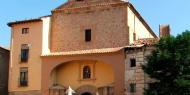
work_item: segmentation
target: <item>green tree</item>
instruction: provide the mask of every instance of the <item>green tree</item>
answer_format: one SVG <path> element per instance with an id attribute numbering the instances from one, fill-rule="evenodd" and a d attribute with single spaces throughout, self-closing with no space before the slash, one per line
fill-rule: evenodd
<path id="1" fill-rule="evenodd" d="M 144 72 L 151 78 L 155 80 L 156 81 L 152 82 L 150 86 L 146 89 L 145 90 L 144 94 L 147 95 L 190 95 L 190 31 L 186 31 L 182 33 L 182 34 L 175 37 L 171 36 L 161 38 L 157 44 L 156 43 L 156 48 L 147 58 L 147 62 L 143 67 Z"/>

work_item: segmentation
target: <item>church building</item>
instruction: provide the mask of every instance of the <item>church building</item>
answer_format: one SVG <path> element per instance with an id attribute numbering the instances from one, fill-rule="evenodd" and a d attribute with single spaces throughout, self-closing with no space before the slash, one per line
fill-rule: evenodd
<path id="1" fill-rule="evenodd" d="M 152 50 L 151 45 L 145 46 L 147 45 L 146 40 L 154 42 L 158 38 L 143 18 L 131 3 L 118 0 L 69 0 L 52 11 L 51 15 L 30 19 L 7 23 L 11 28 L 11 44 L 9 74 L 9 95 L 68 95 L 72 89 L 73 95 L 143 95 L 143 90 L 145 86 L 145 75 L 142 70 L 140 65 L 144 63 L 144 54 L 149 54 L 143 51 L 146 49 Z"/>

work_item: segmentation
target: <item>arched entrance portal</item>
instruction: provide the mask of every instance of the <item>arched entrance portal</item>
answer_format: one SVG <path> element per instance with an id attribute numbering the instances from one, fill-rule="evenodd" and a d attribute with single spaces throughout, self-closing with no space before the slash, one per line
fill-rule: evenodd
<path id="1" fill-rule="evenodd" d="M 93 95 L 91 93 L 87 92 L 84 93 L 80 95 Z"/>
<path id="2" fill-rule="evenodd" d="M 71 61 L 63 63 L 57 66 L 52 72 L 51 77 L 51 81 L 52 85 L 59 84 L 57 85 L 61 85 L 67 88 L 70 86 L 76 93 L 74 94 L 81 95 L 96 95 L 96 93 L 99 93 L 99 88 L 101 87 L 113 85 L 114 81 L 114 78 L 113 69 L 111 65 L 100 61 L 92 60 L 73 60 L 75 61 Z M 100 88 L 101 92 L 100 93 L 103 91 Z M 106 91 L 108 92 L 112 91 L 110 90 L 111 91 Z M 102 94 L 98 94 L 101 95 L 103 95 Z"/>
<path id="3" fill-rule="evenodd" d="M 121 51 L 110 53 L 106 53 L 98 54 L 100 53 L 94 54 L 81 54 L 68 55 L 70 56 L 59 54 L 61 55 L 45 55 L 41 57 L 42 59 L 42 75 L 43 75 L 41 80 L 43 80 L 41 85 L 42 95 L 48 95 L 49 93 L 49 89 L 52 85 L 57 84 L 59 84 L 67 88 L 70 86 L 76 93 L 74 94 L 77 94 L 77 91 L 78 87 L 85 85 L 90 85 L 95 86 L 98 91 L 100 87 L 108 87 L 112 86 L 113 87 L 114 95 L 124 95 L 124 90 L 125 86 L 124 85 L 125 66 L 124 61 L 125 63 L 125 57 L 123 53 L 123 50 L 119 50 Z M 84 68 L 87 64 L 89 67 L 93 67 L 90 70 L 91 72 L 86 73 L 83 75 L 83 73 L 78 74 L 79 72 L 83 72 Z M 72 62 L 79 60 L 84 61 L 87 60 L 91 60 L 91 63 L 96 63 L 93 65 L 94 64 L 91 65 L 85 62 L 85 64 L 83 65 L 84 62 Z M 112 75 L 112 80 L 108 79 L 109 76 L 106 75 Z M 86 78 L 89 78 L 90 75 L 90 79 L 89 79 L 82 79 L 87 77 L 82 77 L 87 75 L 89 76 Z M 79 95 L 80 95 L 85 92 L 89 92 L 90 91 L 85 91 L 77 95 Z M 76 66 L 70 66 L 72 65 L 78 65 Z M 105 69 L 106 66 L 109 69 Z M 102 91 L 101 89 L 99 90 L 103 92 L 104 90 Z M 85 71 L 90 71 L 88 70 L 84 70 Z M 94 95 L 94 93 L 90 93 L 92 94 Z M 111 71 L 112 73 L 109 72 Z"/>

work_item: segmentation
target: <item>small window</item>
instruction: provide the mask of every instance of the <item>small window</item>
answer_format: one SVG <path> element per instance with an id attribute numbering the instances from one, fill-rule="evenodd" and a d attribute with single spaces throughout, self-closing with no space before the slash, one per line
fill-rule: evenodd
<path id="1" fill-rule="evenodd" d="M 105 87 L 100 87 L 98 88 L 98 92 L 99 94 L 97 95 L 114 95 L 114 88 L 111 86 L 103 86 Z"/>
<path id="2" fill-rule="evenodd" d="M 130 67 L 136 67 L 136 59 L 132 58 L 134 59 L 130 59 Z"/>
<path id="3" fill-rule="evenodd" d="M 136 41 L 136 33 L 133 33 L 133 40 Z"/>
<path id="4" fill-rule="evenodd" d="M 85 32 L 85 40 L 86 42 L 90 42 L 91 40 L 91 29 L 86 29 Z"/>
<path id="5" fill-rule="evenodd" d="M 85 66 L 83 69 L 83 79 L 90 79 L 91 77 L 91 70 L 89 66 Z"/>
<path id="6" fill-rule="evenodd" d="M 28 86 L 28 68 L 24 68 L 26 67 L 20 69 L 20 78 L 19 82 L 20 86 Z"/>
<path id="7" fill-rule="evenodd" d="M 29 53 L 29 49 L 28 44 L 22 44 L 21 49 L 21 62 L 27 62 L 28 61 Z"/>
<path id="8" fill-rule="evenodd" d="M 130 90 L 129 88 L 130 92 L 131 93 L 135 93 L 136 91 L 136 84 L 134 83 L 130 83 L 129 87 L 130 85 Z"/>
<path id="9" fill-rule="evenodd" d="M 22 34 L 25 34 L 29 33 L 29 28 L 22 28 Z"/>

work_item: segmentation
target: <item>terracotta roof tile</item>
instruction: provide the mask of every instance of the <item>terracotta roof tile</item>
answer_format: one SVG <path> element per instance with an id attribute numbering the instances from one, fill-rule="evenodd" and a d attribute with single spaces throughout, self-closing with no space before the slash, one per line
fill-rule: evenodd
<path id="1" fill-rule="evenodd" d="M 143 38 L 145 39 L 140 39 L 134 42 L 134 43 L 127 46 L 113 48 L 109 48 L 95 49 L 84 50 L 74 51 L 58 52 L 54 52 L 47 54 L 41 56 L 62 56 L 77 55 L 92 54 L 96 54 L 111 53 L 116 52 L 121 50 L 125 48 L 140 48 L 146 45 L 146 46 L 150 46 L 155 44 L 158 40 L 159 39 L 151 38 Z"/>
<path id="2" fill-rule="evenodd" d="M 129 4 L 125 2 L 104 2 L 104 3 L 90 4 L 86 3 L 82 4 L 81 5 L 68 3 L 68 5 L 63 6 L 63 8 L 60 7 L 52 11 L 68 10 L 75 9 L 90 7 L 103 6 L 113 5 L 124 4 Z"/>
<path id="3" fill-rule="evenodd" d="M 10 51 L 10 49 L 9 48 L 5 48 L 1 46 L 0 47 L 0 48 L 5 50 Z"/>
<path id="4" fill-rule="evenodd" d="M 41 18 L 46 17 L 50 17 L 52 15 L 46 15 L 48 16 L 44 16 L 36 18 L 29 19 L 17 21 L 9 22 L 7 25 L 11 27 L 12 25 L 17 24 L 25 23 L 30 22 L 41 21 Z"/>
<path id="5" fill-rule="evenodd" d="M 132 44 L 128 46 L 125 46 L 125 48 L 140 48 L 146 45 L 143 44 Z"/>
<path id="6" fill-rule="evenodd" d="M 76 55 L 91 54 L 96 54 L 111 53 L 116 52 L 124 48 L 125 47 L 118 47 L 116 48 L 110 48 L 96 49 L 83 50 L 75 51 L 61 52 L 53 52 L 49 54 L 43 55 L 41 56 L 61 56 L 72 55 Z"/>
<path id="7" fill-rule="evenodd" d="M 154 45 L 160 40 L 156 38 L 143 38 L 145 39 L 140 39 L 134 42 L 135 43 L 131 45 L 140 45 L 144 44 L 145 45 Z"/>
<path id="8" fill-rule="evenodd" d="M 60 52 L 54 52 L 47 54 L 41 56 L 47 57 L 45 56 L 66 56 L 77 55 L 92 54 L 97 54 L 112 53 L 117 52 L 125 48 L 140 48 L 146 45 L 142 44 L 137 44 L 139 45 L 135 44 L 137 45 L 132 44 L 134 45 L 123 46 L 123 47 L 109 48 L 95 49 L 84 50 L 74 51 Z"/>

